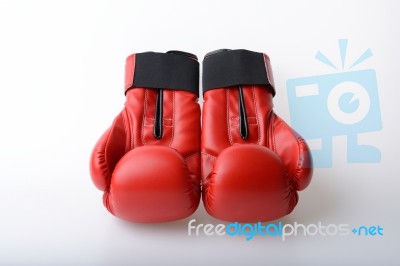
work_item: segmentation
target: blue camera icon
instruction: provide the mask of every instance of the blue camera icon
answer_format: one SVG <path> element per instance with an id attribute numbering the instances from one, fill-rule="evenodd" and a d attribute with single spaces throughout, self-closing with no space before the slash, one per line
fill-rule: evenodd
<path id="1" fill-rule="evenodd" d="M 359 145 L 357 139 L 357 134 L 362 133 L 378 131 L 382 129 L 382 124 L 379 103 L 377 83 L 375 70 L 370 69 L 366 70 L 354 71 L 291 79 L 287 81 L 287 88 L 291 121 L 292 126 L 308 141 L 317 145 L 311 148 L 315 167 L 322 168 L 332 167 L 332 137 L 347 135 L 347 163 L 375 163 L 380 162 L 381 156 L 379 149 L 369 145 Z"/>

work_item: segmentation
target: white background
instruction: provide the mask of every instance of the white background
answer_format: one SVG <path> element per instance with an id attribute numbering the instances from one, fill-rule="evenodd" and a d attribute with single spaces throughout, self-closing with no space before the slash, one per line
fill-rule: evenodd
<path id="1" fill-rule="evenodd" d="M 399 81 L 399 3 L 394 1 L 148 1 L 15 1 L 0 1 L 0 265 L 7 265 L 268 265 L 336 265 L 340 264 L 395 265 L 400 263 L 398 252 L 399 227 L 400 177 L 398 157 L 400 129 L 398 120 L 400 92 Z M 336 63 L 340 62 L 337 41 L 340 37 L 349 39 L 348 55 L 354 59 L 369 47 L 375 55 L 356 69 L 376 69 L 384 130 L 361 137 L 367 142 L 378 147 L 382 153 L 381 164 L 346 164 L 346 138 L 334 138 L 334 168 L 316 170 L 310 187 L 300 194 L 300 201 L 294 212 L 284 219 L 283 223 L 347 223 L 353 225 L 381 225 L 384 229 L 384 237 L 292 237 L 284 242 L 275 237 L 258 237 L 248 242 L 240 237 L 188 237 L 187 222 L 194 217 L 198 223 L 220 223 L 207 215 L 202 205 L 193 216 L 183 221 L 164 224 L 131 224 L 113 217 L 102 205 L 101 194 L 92 184 L 89 173 L 89 157 L 93 145 L 124 105 L 123 85 L 125 57 L 134 52 L 180 50 L 196 53 L 201 59 L 209 51 L 221 48 L 244 48 L 270 54 L 277 90 L 275 109 L 286 121 L 290 121 L 285 84 L 289 78 L 332 73 L 330 69 L 314 59 L 315 53 L 320 49 Z"/>

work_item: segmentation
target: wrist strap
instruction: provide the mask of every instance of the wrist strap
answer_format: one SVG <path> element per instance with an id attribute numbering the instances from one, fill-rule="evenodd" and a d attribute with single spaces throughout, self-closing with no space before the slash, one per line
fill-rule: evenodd
<path id="1" fill-rule="evenodd" d="M 235 50 L 221 49 L 207 54 L 203 61 L 203 93 L 211 89 L 243 85 L 265 85 L 272 90 L 273 97 L 275 94 L 275 89 L 269 57 L 265 54 L 241 49 L 239 50 Z"/>
<path id="2" fill-rule="evenodd" d="M 149 52 L 133 54 L 126 59 L 125 84 L 125 95 L 128 90 L 136 88 L 145 88 L 166 89 L 183 90 L 191 92 L 197 95 L 199 94 L 199 64 L 195 55 L 179 51 L 170 51 L 172 52 L 163 53 Z"/>

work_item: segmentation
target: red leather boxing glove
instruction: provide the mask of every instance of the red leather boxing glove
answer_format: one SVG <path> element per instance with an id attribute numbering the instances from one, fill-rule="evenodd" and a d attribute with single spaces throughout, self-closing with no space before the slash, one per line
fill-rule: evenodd
<path id="1" fill-rule="evenodd" d="M 184 218 L 192 214 L 198 207 L 200 196 L 200 110 L 198 102 L 199 65 L 196 56 L 187 53 L 176 51 L 165 53 L 158 53 L 150 52 L 134 54 L 128 57 L 126 61 L 125 90 L 126 98 L 125 107 L 115 119 L 111 127 L 104 133 L 95 146 L 92 153 L 90 163 L 90 171 L 92 179 L 97 188 L 104 191 L 103 202 L 107 209 L 117 217 L 134 222 L 161 222 L 172 221 Z"/>
<path id="2" fill-rule="evenodd" d="M 312 174 L 312 159 L 307 145 L 303 139 L 280 118 L 274 113 L 272 100 L 275 93 L 273 78 L 269 59 L 266 54 L 258 53 L 245 50 L 228 50 L 224 49 L 209 53 L 203 61 L 203 85 L 204 101 L 202 123 L 202 139 L 201 143 L 202 157 L 202 191 L 204 205 L 208 213 L 218 219 L 227 221 L 250 222 L 275 220 L 292 212 L 298 201 L 298 191 L 305 189 L 310 182 Z"/>

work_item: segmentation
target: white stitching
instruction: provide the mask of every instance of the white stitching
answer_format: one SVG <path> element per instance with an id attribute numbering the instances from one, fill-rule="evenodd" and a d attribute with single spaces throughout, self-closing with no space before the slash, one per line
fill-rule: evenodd
<path id="1" fill-rule="evenodd" d="M 142 127 L 141 134 L 142 142 L 145 146 L 146 142 L 144 136 L 145 119 L 147 118 L 147 111 L 148 91 L 149 90 L 145 89 L 145 93 L 144 106 L 144 110 L 142 122 Z"/>
<path id="2" fill-rule="evenodd" d="M 172 127 L 171 133 L 172 135 L 168 146 L 170 146 L 170 148 L 174 138 L 174 129 L 175 113 L 175 90 L 172 90 L 173 98 L 172 104 L 173 106 L 172 123 L 172 126 L 168 126 L 168 127 Z"/>
<path id="3" fill-rule="evenodd" d="M 210 157 L 214 159 L 215 158 L 216 160 L 217 156 L 214 156 L 204 152 L 201 152 L 201 156 L 203 156 Z"/>
<path id="4" fill-rule="evenodd" d="M 230 144 L 233 145 L 233 142 L 231 134 L 230 125 L 229 106 L 229 93 L 230 89 L 226 89 L 226 104 L 227 118 L 227 122 L 228 136 Z"/>
<path id="5" fill-rule="evenodd" d="M 130 135 L 130 139 L 127 141 L 129 142 L 128 144 L 125 138 L 125 153 L 130 150 L 133 149 L 133 142 L 134 144 L 133 134 L 131 134 L 131 130 L 132 131 L 130 127 L 131 125 L 130 121 L 129 112 L 127 108 L 125 106 L 124 111 L 125 115 L 122 115 L 124 127 L 125 133 Z M 126 119 L 127 121 L 124 120 Z"/>
<path id="6" fill-rule="evenodd" d="M 277 152 L 277 150 L 275 140 L 275 135 L 274 124 L 275 116 L 272 110 L 271 111 L 271 118 L 270 122 L 271 126 L 270 125 L 271 130 L 270 139 L 271 137 L 272 146 L 274 151 Z"/>
<path id="7" fill-rule="evenodd" d="M 255 93 L 254 86 L 252 86 L 252 90 L 253 102 L 255 110 L 256 119 L 257 123 L 258 127 L 257 125 L 258 136 L 258 140 L 257 144 L 260 144 L 260 136 L 261 138 L 260 129 L 259 121 L 258 117 L 257 106 L 255 99 Z"/>
<path id="8" fill-rule="evenodd" d="M 228 119 L 233 120 L 240 120 L 239 117 L 231 117 Z M 257 121 L 256 123 L 248 123 L 248 125 L 258 125 Z M 257 117 L 253 116 L 255 117 L 247 117 L 249 120 L 249 118 L 253 118 L 257 119 Z"/>
<path id="9" fill-rule="evenodd" d="M 193 158 L 194 157 L 202 155 L 198 152 L 196 153 L 191 155 L 183 159 L 186 161 L 187 161 Z"/>

